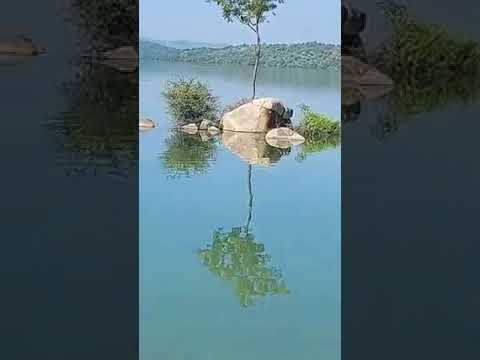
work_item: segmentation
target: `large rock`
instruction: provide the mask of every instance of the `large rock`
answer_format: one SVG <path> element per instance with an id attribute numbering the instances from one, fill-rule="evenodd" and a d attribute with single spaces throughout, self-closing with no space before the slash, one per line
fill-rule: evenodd
<path id="1" fill-rule="evenodd" d="M 269 131 L 266 135 L 266 142 L 270 145 L 279 148 L 289 148 L 289 147 L 302 144 L 305 140 L 304 137 L 293 130 L 289 128 L 276 128 L 278 129 L 273 129 Z"/>
<path id="2" fill-rule="evenodd" d="M 36 45 L 30 38 L 24 37 L 13 38 L 15 39 L 5 40 L 0 40 L 0 54 L 5 55 L 31 56 L 35 56 L 44 53 L 45 49 Z"/>
<path id="3" fill-rule="evenodd" d="M 342 104 L 352 104 L 363 99 L 372 99 L 381 97 L 393 90 L 394 84 L 391 78 L 377 70 L 377 69 L 351 56 L 342 56 Z"/>
<path id="4" fill-rule="evenodd" d="M 234 110 L 223 115 L 222 122 L 224 131 L 247 132 L 266 132 L 270 129 L 278 127 L 284 124 L 288 124 L 292 115 L 292 111 L 284 106 L 279 100 L 272 98 L 261 98 L 243 105 Z"/>

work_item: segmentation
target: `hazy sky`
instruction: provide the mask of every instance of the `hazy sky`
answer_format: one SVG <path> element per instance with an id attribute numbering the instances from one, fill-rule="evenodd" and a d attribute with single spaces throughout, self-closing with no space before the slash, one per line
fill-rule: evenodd
<path id="1" fill-rule="evenodd" d="M 140 37 L 159 40 L 179 40 L 202 41 L 218 43 L 248 43 L 254 41 L 254 33 L 245 26 L 234 23 L 226 23 L 221 16 L 221 11 L 216 4 L 208 3 L 204 0 L 140 0 Z M 340 44 L 340 0 L 286 0 L 286 3 L 277 8 L 277 16 L 271 18 L 271 23 L 263 25 L 263 41 L 271 43 L 282 42 L 288 43 L 295 42 L 317 41 L 336 44 Z"/>

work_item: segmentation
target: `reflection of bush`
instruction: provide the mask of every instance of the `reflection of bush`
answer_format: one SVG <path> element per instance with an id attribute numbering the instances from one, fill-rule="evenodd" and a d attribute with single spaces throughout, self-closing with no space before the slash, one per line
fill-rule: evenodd
<path id="1" fill-rule="evenodd" d="M 214 232 L 212 244 L 199 251 L 201 258 L 210 271 L 223 279 L 233 282 L 236 286 L 236 291 L 240 301 L 241 306 L 246 307 L 254 304 L 254 299 L 258 297 L 264 297 L 268 295 L 288 294 L 289 292 L 280 272 L 269 265 L 271 259 L 269 255 L 265 253 L 264 245 L 256 243 L 253 234 L 247 232 L 240 228 L 234 228 L 229 232 L 224 232 L 220 230 Z"/>
<path id="2" fill-rule="evenodd" d="M 170 137 L 166 139 L 167 148 L 161 156 L 165 169 L 173 176 L 190 176 L 196 174 L 202 174 L 209 168 L 210 162 L 216 157 L 216 144 L 214 140 L 206 141 L 202 141 L 201 137 L 197 135 L 191 135 L 178 132 L 173 132 Z"/>
<path id="3" fill-rule="evenodd" d="M 75 158 L 85 166 L 118 168 L 120 161 L 133 162 L 138 158 L 137 143 L 138 132 L 137 87 L 136 75 L 121 74 L 102 66 L 90 70 L 81 66 L 76 79 L 65 85 L 64 89 L 69 101 L 69 106 L 68 110 L 49 123 L 49 128 L 56 133 L 61 150 L 70 159 Z"/>
<path id="4" fill-rule="evenodd" d="M 309 155 L 321 152 L 328 149 L 337 147 L 341 141 L 339 134 L 335 135 L 329 135 L 322 137 L 317 138 L 312 140 L 313 139 L 308 139 L 301 145 L 301 149 L 297 155 L 296 159 L 299 161 L 304 161 Z"/>

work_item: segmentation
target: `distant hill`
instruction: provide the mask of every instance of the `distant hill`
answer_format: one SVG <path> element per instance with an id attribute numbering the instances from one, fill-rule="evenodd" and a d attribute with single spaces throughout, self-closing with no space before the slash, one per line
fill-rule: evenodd
<path id="1" fill-rule="evenodd" d="M 140 54 L 140 58 L 146 59 L 167 60 L 173 60 L 180 54 L 180 50 L 162 45 L 156 42 L 151 41 L 147 40 L 141 40 L 140 43 L 139 50 Z"/>
<path id="2" fill-rule="evenodd" d="M 205 47 L 189 49 L 176 49 L 158 44 L 157 42 L 145 41 L 140 41 L 140 55 L 141 59 L 161 60 L 208 64 L 224 64 L 253 65 L 255 61 L 255 49 L 253 45 L 245 45 L 229 46 L 222 48 L 215 48 Z M 290 44 L 262 44 L 262 65 L 272 67 L 320 68 L 327 69 L 339 69 L 341 61 L 340 54 L 340 46 L 336 45 L 324 44 L 316 42 L 308 42 L 310 43 Z"/>
<path id="3" fill-rule="evenodd" d="M 182 49 L 180 50 L 199 48 L 223 48 L 228 46 L 231 44 L 218 44 L 203 42 L 194 42 L 183 40 L 172 41 L 164 40 L 155 40 L 154 42 L 164 46 L 176 49 Z"/>

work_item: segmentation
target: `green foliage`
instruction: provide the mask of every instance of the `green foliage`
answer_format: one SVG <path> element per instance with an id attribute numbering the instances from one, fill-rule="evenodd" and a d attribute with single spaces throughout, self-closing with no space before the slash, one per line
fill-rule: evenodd
<path id="1" fill-rule="evenodd" d="M 166 141 L 167 148 L 160 157 L 164 167 L 172 177 L 190 176 L 205 173 L 209 167 L 211 161 L 216 157 L 216 143 L 213 141 L 204 141 L 197 135 L 191 135 L 178 132 L 174 132 Z"/>
<path id="2" fill-rule="evenodd" d="M 294 68 L 310 68 L 339 69 L 341 61 L 340 58 L 340 47 L 333 45 L 326 45 L 313 42 L 314 43 L 294 44 L 264 44 L 262 48 L 261 61 L 262 65 L 267 67 Z M 175 60 L 183 62 L 213 64 L 255 65 L 255 46 L 251 45 L 240 45 L 219 49 L 194 49 L 181 51 L 177 56 Z"/>
<path id="3" fill-rule="evenodd" d="M 305 105 L 302 105 L 303 117 L 302 121 L 297 129 L 298 132 L 300 133 L 308 140 L 314 141 L 315 140 L 322 140 L 328 137 L 335 137 L 340 138 L 341 125 L 340 122 L 333 119 L 326 115 L 314 112 L 311 108 Z"/>
<path id="4" fill-rule="evenodd" d="M 210 3 L 215 3 L 220 6 L 223 12 L 223 17 L 229 22 L 237 21 L 252 28 L 266 20 L 266 14 L 275 10 L 279 4 L 283 4 L 286 0 L 205 0 Z"/>
<path id="5" fill-rule="evenodd" d="M 171 114 L 177 122 L 184 123 L 186 120 L 194 122 L 203 119 L 216 120 L 219 109 L 219 102 L 217 97 L 213 96 L 211 91 L 205 83 L 192 79 L 187 80 L 183 79 L 175 81 L 169 81 L 163 94 L 165 98 Z"/>
<path id="6" fill-rule="evenodd" d="M 83 28 L 88 38 L 89 43 L 96 49 L 110 48 L 125 45 L 137 46 L 138 42 L 138 0 L 105 0 L 101 1 L 91 0 L 73 0 L 72 5 L 77 12 L 79 25 Z"/>
<path id="7" fill-rule="evenodd" d="M 480 49 L 475 42 L 454 36 L 439 26 L 418 23 L 411 17 L 406 8 L 391 1 L 382 2 L 382 10 L 392 23 L 393 33 L 378 55 L 376 65 L 383 71 L 393 78 L 396 84 L 395 91 L 391 97 L 391 103 L 396 113 L 413 114 L 430 111 L 444 106 L 452 101 L 468 102 L 477 98 L 480 90 Z"/>
<path id="8" fill-rule="evenodd" d="M 285 294 L 289 293 L 280 271 L 270 266 L 271 258 L 265 251 L 264 245 L 256 243 L 253 234 L 240 227 L 236 227 L 227 232 L 220 230 L 214 231 L 212 244 L 198 252 L 203 262 L 211 272 L 223 279 L 233 282 L 242 307 L 247 307 L 253 305 L 255 298 L 271 295 Z"/>
<path id="9" fill-rule="evenodd" d="M 292 68 L 331 69 L 336 70 L 340 69 L 341 59 L 341 53 L 340 46 L 315 42 L 291 44 L 262 44 L 261 66 L 269 67 Z M 181 50 L 170 48 L 148 41 L 140 41 L 140 53 L 142 59 L 147 59 L 193 63 L 208 64 L 221 64 L 244 65 L 254 66 L 255 61 L 255 45 L 246 45 L 230 46 L 222 48 L 200 48 Z"/>

